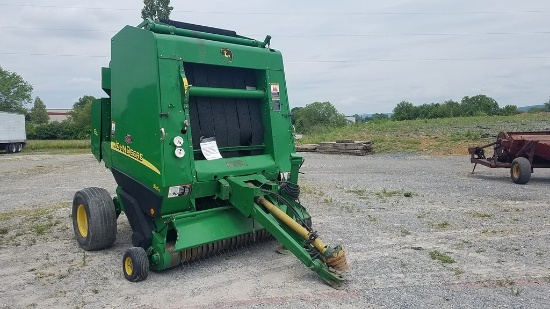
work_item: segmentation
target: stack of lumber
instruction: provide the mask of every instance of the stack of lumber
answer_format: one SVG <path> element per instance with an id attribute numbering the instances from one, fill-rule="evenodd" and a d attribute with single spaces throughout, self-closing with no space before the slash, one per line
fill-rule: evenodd
<path id="1" fill-rule="evenodd" d="M 301 145 L 296 145 L 296 151 L 299 152 L 316 152 L 317 148 L 320 145 L 318 144 L 299 144 Z"/>
<path id="2" fill-rule="evenodd" d="M 296 150 L 299 152 L 315 152 L 331 154 L 342 154 L 359 155 L 363 156 L 365 155 L 374 153 L 373 142 L 371 141 L 364 141 L 342 140 L 337 140 L 334 142 L 322 142 L 319 144 L 305 144 L 296 146 Z"/>

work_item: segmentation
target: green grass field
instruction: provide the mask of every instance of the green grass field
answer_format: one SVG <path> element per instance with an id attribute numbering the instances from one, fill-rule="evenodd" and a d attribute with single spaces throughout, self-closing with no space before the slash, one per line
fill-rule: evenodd
<path id="1" fill-rule="evenodd" d="M 26 145 L 24 149 L 24 153 L 38 153 L 42 152 L 49 153 L 90 153 L 90 140 L 28 140 Z"/>
<path id="2" fill-rule="evenodd" d="M 310 143 L 318 143 L 322 141 L 333 141 L 338 139 L 369 140 L 374 142 L 375 153 L 420 153 L 438 155 L 462 155 L 467 154 L 467 147 L 477 146 L 495 141 L 498 133 L 502 131 L 541 131 L 550 129 L 550 113 L 538 113 L 532 114 L 524 113 L 519 115 L 509 116 L 483 116 L 403 121 L 389 121 L 371 122 L 346 126 L 341 128 L 331 129 L 323 133 L 305 137 L 296 142 L 305 144 Z"/>

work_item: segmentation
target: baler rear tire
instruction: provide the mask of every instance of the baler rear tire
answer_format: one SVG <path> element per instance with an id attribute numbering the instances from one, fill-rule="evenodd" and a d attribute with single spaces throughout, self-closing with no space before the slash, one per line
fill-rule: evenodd
<path id="1" fill-rule="evenodd" d="M 530 180 L 532 168 L 531 170 L 531 164 L 528 159 L 522 157 L 518 157 L 513 160 L 510 170 L 511 178 L 514 183 L 519 184 L 526 184 Z"/>
<path id="2" fill-rule="evenodd" d="M 149 269 L 149 262 L 146 251 L 141 247 L 131 247 L 125 251 L 122 262 L 124 277 L 129 281 L 134 282 L 138 282 L 146 279 L 148 275 Z"/>
<path id="3" fill-rule="evenodd" d="M 87 251 L 100 250 L 108 247 L 112 245 L 116 239 L 117 228 L 116 221 L 116 210 L 112 199 L 108 192 L 103 188 L 91 187 L 76 192 L 73 200 L 72 213 L 73 228 L 78 243 L 80 247 Z"/>

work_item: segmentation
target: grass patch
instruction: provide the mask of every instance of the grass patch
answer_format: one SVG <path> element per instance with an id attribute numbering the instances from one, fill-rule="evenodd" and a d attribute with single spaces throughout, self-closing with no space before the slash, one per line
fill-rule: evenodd
<path id="1" fill-rule="evenodd" d="M 441 229 L 443 229 L 447 228 L 451 226 L 451 223 L 447 221 L 442 221 L 444 222 L 436 223 L 430 223 L 431 226 L 434 227 Z"/>
<path id="2" fill-rule="evenodd" d="M 455 263 L 455 260 L 450 256 L 445 253 L 442 253 L 436 250 L 429 252 L 429 254 L 432 260 L 436 260 L 444 264 L 453 263 Z"/>
<path id="3" fill-rule="evenodd" d="M 28 140 L 23 152 L 30 153 L 45 152 L 62 153 L 84 153 L 90 151 L 90 140 Z"/>
<path id="4" fill-rule="evenodd" d="M 6 221 L 12 219 L 16 217 L 24 217 L 30 219 L 38 219 L 42 217 L 45 217 L 50 214 L 50 212 L 60 209 L 69 207 L 73 203 L 69 202 L 62 202 L 55 204 L 50 207 L 46 208 L 19 209 L 5 212 L 0 212 L 0 221 Z"/>
<path id="5" fill-rule="evenodd" d="M 465 271 L 461 268 L 458 267 L 453 269 L 455 275 L 458 276 L 459 276 L 465 273 Z"/>
<path id="6" fill-rule="evenodd" d="M 469 214 L 474 218 L 489 218 L 493 216 L 493 214 L 485 213 L 474 211 L 473 211 Z"/>
<path id="7" fill-rule="evenodd" d="M 360 199 L 367 199 L 369 195 L 373 195 L 380 199 L 385 200 L 383 199 L 393 197 L 395 196 L 402 195 L 405 197 L 412 197 L 413 193 L 409 191 L 405 192 L 401 189 L 402 190 L 389 190 L 385 188 L 384 187 L 381 191 L 373 192 L 368 192 L 367 190 L 363 189 L 350 189 L 343 191 L 346 193 L 350 193 L 355 195 Z"/>
<path id="8" fill-rule="evenodd" d="M 53 222 L 48 222 L 44 223 L 38 223 L 32 226 L 33 231 L 38 235 L 43 235 L 47 232 L 50 231 L 54 224 Z"/>
<path id="9" fill-rule="evenodd" d="M 318 192 L 311 187 L 302 183 L 300 183 L 300 192 L 304 194 L 315 194 Z"/>
<path id="10" fill-rule="evenodd" d="M 511 286 L 513 287 L 510 287 L 510 292 L 511 290 L 512 295 L 517 297 L 520 296 L 520 295 L 522 291 L 519 287 L 515 286 Z"/>
<path id="11" fill-rule="evenodd" d="M 419 120 L 395 121 L 374 121 L 346 126 L 340 128 L 328 129 L 321 133 L 303 137 L 300 141 L 305 144 L 310 143 L 319 143 L 323 141 L 333 141 L 338 139 L 369 140 L 373 141 L 376 153 L 425 153 L 443 155 L 467 155 L 467 147 L 494 142 L 496 134 L 501 131 L 537 131 L 544 130 L 548 125 L 548 119 L 549 113 L 523 113 L 518 115 L 508 116 L 482 116 Z"/>
<path id="12" fill-rule="evenodd" d="M 512 280 L 506 279 L 502 279 L 504 280 L 499 280 L 496 282 L 497 286 L 501 287 L 505 287 L 514 286 L 515 284 L 516 283 Z"/>
<path id="13" fill-rule="evenodd" d="M 327 204 L 333 204 L 333 199 L 332 197 L 328 197 L 328 198 L 323 199 L 323 202 Z"/>
<path id="14" fill-rule="evenodd" d="M 351 189 L 349 190 L 345 190 L 346 193 L 352 193 L 359 196 L 365 196 L 366 194 L 366 190 L 362 189 Z"/>
<path id="15" fill-rule="evenodd" d="M 383 190 L 374 193 L 375 195 L 376 196 L 381 199 L 389 197 L 391 197 L 402 194 L 401 193 L 401 191 L 396 191 L 388 190 L 385 188 L 381 189 Z"/>

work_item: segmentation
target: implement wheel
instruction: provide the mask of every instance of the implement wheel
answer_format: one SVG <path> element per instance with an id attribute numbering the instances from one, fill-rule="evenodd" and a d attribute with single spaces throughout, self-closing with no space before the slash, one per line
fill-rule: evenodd
<path id="1" fill-rule="evenodd" d="M 117 229 L 116 220 L 116 212 L 114 204 L 108 192 L 102 188 L 91 187 L 78 191 L 75 195 L 73 200 L 72 213 L 73 228 L 78 243 L 80 247 L 87 251 L 103 249 L 112 245 L 116 238 Z"/>
<path id="2" fill-rule="evenodd" d="M 146 253 L 144 249 L 140 247 L 132 247 L 127 249 L 123 256 L 123 269 L 124 277 L 128 280 L 132 282 L 138 282 L 146 279 L 148 275 L 149 267 L 149 261 Z"/>
<path id="3" fill-rule="evenodd" d="M 514 183 L 519 184 L 526 184 L 530 180 L 531 174 L 531 165 L 528 159 L 523 157 L 519 157 L 512 160 L 512 165 L 510 169 L 511 178 Z"/>

